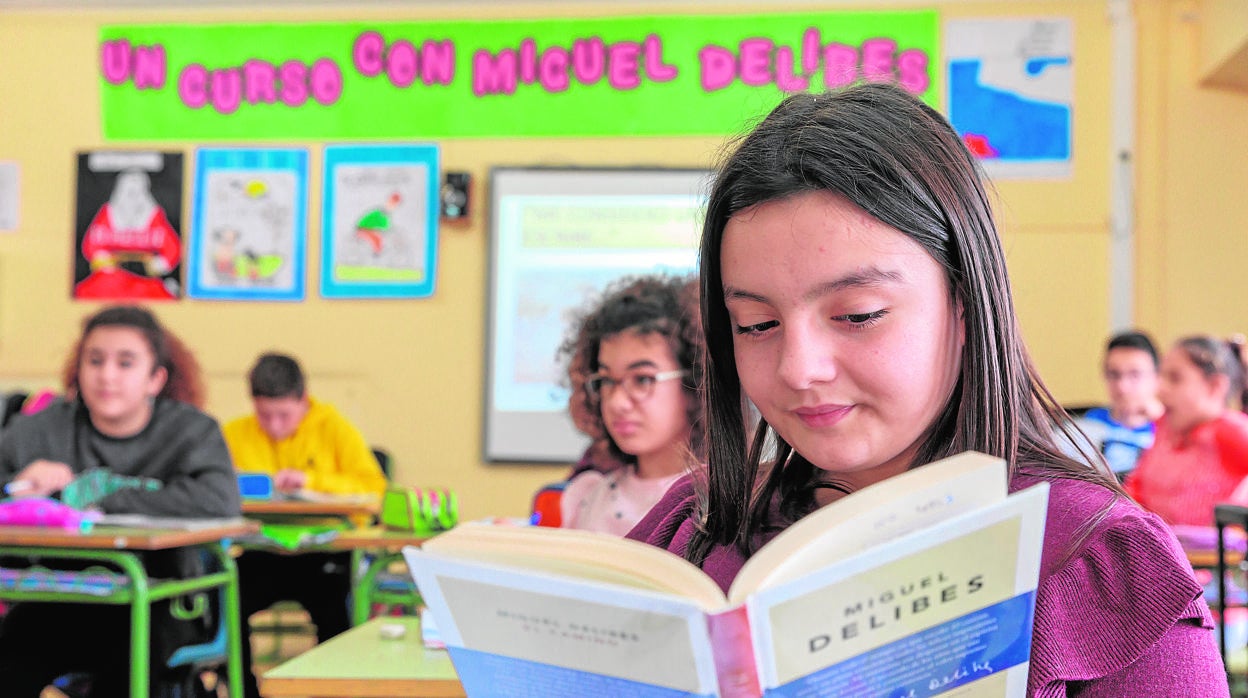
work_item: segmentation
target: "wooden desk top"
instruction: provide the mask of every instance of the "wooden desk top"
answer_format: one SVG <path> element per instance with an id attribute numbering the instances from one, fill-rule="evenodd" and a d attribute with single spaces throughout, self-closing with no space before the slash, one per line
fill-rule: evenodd
<path id="1" fill-rule="evenodd" d="M 264 542 L 244 541 L 244 547 L 270 553 L 289 555 L 297 555 L 310 552 L 343 551 L 366 550 L 395 552 L 406 546 L 421 546 L 430 536 L 391 530 L 378 526 L 355 529 L 345 529 L 338 532 L 334 538 L 326 542 L 306 545 L 291 549 Z"/>
<path id="2" fill-rule="evenodd" d="M 268 698 L 291 696 L 394 697 L 418 696 L 434 698 L 461 697 L 465 695 L 447 653 L 443 650 L 426 649 L 422 644 L 418 618 L 408 617 L 376 617 L 266 672 L 260 680 L 261 693 Z M 383 639 L 380 631 L 382 624 L 397 624 L 407 628 L 404 637 L 397 639 Z"/>
<path id="3" fill-rule="evenodd" d="M 207 543 L 258 532 L 259 527 L 256 522 L 240 520 L 233 523 L 187 530 L 98 526 L 86 533 L 49 527 L 0 526 L 0 546 L 50 547 L 94 549 L 160 550 Z"/>
<path id="4" fill-rule="evenodd" d="M 328 499 L 315 501 L 278 499 L 270 500 L 244 499 L 242 505 L 242 512 L 246 515 L 283 515 L 309 517 L 330 516 L 377 515 L 380 510 L 380 503 L 376 500 L 345 499 L 341 500 Z"/>
<path id="5" fill-rule="evenodd" d="M 362 549 L 374 549 L 397 550 L 405 546 L 420 546 L 432 536 L 392 530 L 378 526 L 373 526 L 366 528 L 343 530 L 331 541 L 326 544 L 326 548 L 347 550 Z"/>
<path id="6" fill-rule="evenodd" d="M 1186 557 L 1191 565 L 1195 568 L 1201 567 L 1206 568 L 1214 568 L 1217 564 L 1217 555 L 1216 550 L 1185 550 Z M 1244 553 L 1236 551 L 1226 550 L 1226 563 L 1228 570 L 1234 568 L 1244 561 Z"/>

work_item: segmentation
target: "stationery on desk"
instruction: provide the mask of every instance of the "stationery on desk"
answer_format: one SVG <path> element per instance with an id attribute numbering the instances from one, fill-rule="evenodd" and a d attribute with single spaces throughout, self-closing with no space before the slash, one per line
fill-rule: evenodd
<path id="1" fill-rule="evenodd" d="M 505 695 L 511 690 L 555 696 L 662 693 L 687 696 L 845 695 L 869 689 L 872 694 L 930 696 L 974 682 L 975 695 L 1024 696 L 1048 492 L 1047 483 L 1008 496 L 1005 462 L 981 454 L 965 453 L 908 472 L 848 496 L 801 519 L 750 557 L 726 595 L 701 569 L 666 551 L 635 541 L 586 532 L 552 528 L 463 525 L 404 553 L 468 694 Z"/>
<path id="2" fill-rule="evenodd" d="M 59 492 L 59 500 L 76 509 L 85 509 L 111 494 L 124 489 L 135 489 L 153 491 L 161 489 L 164 485 L 161 481 L 152 478 L 120 475 L 101 468 L 89 468 L 79 474 Z M 7 497 L 29 493 L 35 487 L 31 481 L 18 479 L 7 483 L 2 490 Z"/>
<path id="3" fill-rule="evenodd" d="M 16 480 L 8 483 L 3 488 L 4 494 L 11 496 L 27 492 L 33 489 L 33 485 L 28 481 L 24 480 Z"/>

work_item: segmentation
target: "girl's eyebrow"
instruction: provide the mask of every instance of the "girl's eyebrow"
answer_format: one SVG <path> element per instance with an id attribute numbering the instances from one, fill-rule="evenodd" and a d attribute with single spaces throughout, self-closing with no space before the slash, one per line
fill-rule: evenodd
<path id="1" fill-rule="evenodd" d="M 108 351 L 96 348 L 92 348 L 85 350 L 84 354 L 90 356 L 107 356 Z M 127 350 L 124 349 L 117 352 L 117 357 L 129 359 L 139 355 L 139 353 L 135 351 Z"/>
<path id="2" fill-rule="evenodd" d="M 850 288 L 874 287 L 903 281 L 903 275 L 896 271 L 884 270 L 872 266 L 852 272 L 839 278 L 820 283 L 803 294 L 803 300 L 810 301 L 834 292 Z M 724 289 L 724 301 L 737 300 L 754 301 L 764 303 L 770 302 L 764 295 L 726 285 Z"/>
<path id="3" fill-rule="evenodd" d="M 629 364 L 625 369 L 626 371 L 633 370 L 640 368 L 657 368 L 658 364 L 649 359 L 641 359 Z M 599 361 L 599 371 L 600 373 L 605 370 L 609 370 L 610 367 Z"/>

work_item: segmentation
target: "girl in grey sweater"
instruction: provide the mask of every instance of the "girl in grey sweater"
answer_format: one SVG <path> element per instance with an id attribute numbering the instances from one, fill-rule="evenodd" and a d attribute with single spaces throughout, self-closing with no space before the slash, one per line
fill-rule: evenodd
<path id="1" fill-rule="evenodd" d="M 54 496 L 80 474 L 96 468 L 120 475 L 159 480 L 159 489 L 124 489 L 103 497 L 94 505 L 106 512 L 191 517 L 224 517 L 240 515 L 240 499 L 233 467 L 217 422 L 196 408 L 171 397 L 188 376 L 182 376 L 170 350 L 170 338 L 150 312 L 135 306 L 108 307 L 87 319 L 68 374 L 67 395 L 36 414 L 17 418 L 0 436 L 0 484 L 18 483 L 23 496 Z M 25 603 L 12 607 L 0 626 L 0 684 L 10 696 L 35 696 L 54 678 L 68 672 L 90 672 L 93 676 L 93 695 L 126 695 L 129 636 L 128 608 L 122 606 Z M 170 616 L 167 602 L 155 605 L 152 616 L 153 696 L 175 680 L 165 663 L 171 651 L 210 632 L 215 622 L 204 618 L 182 621 Z M 196 572 L 202 560 L 192 550 L 179 550 L 144 558 L 149 577 L 187 576 Z"/>

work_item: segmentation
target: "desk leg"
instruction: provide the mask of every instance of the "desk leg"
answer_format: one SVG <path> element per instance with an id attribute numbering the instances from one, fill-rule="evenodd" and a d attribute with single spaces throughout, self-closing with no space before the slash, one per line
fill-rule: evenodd
<path id="1" fill-rule="evenodd" d="M 362 576 L 355 582 L 352 590 L 353 602 L 353 625 L 357 626 L 367 621 L 375 598 L 374 593 L 377 575 L 382 572 L 392 563 L 404 560 L 402 553 L 385 551 L 379 551 Z M 414 605 L 419 605 L 419 594 L 414 592 L 413 596 L 409 599 L 405 598 L 405 602 L 410 600 Z M 396 594 L 383 594 L 383 600 L 393 599 Z"/>
<path id="2" fill-rule="evenodd" d="M 372 594 L 378 574 L 386 569 L 391 562 L 402 559 L 402 554 L 385 551 L 378 551 L 365 572 L 360 578 L 352 592 L 354 612 L 353 625 L 360 625 L 368 620 L 372 604 Z"/>
<path id="3" fill-rule="evenodd" d="M 131 647 L 130 692 L 131 698 L 146 698 L 149 693 L 151 600 L 147 576 L 136 555 L 130 552 L 119 557 L 117 562 L 131 579 L 133 595 L 131 601 Z"/>
<path id="4" fill-rule="evenodd" d="M 371 603 L 371 591 L 381 558 L 385 556 L 385 552 L 378 552 L 378 557 L 374 558 L 362 574 L 356 574 L 365 558 L 365 553 L 361 550 L 357 549 L 352 552 L 352 579 L 353 585 L 352 592 L 353 614 L 352 625 L 357 626 L 368 620 Z"/>
<path id="5" fill-rule="evenodd" d="M 252 670 L 242 665 L 241 650 L 241 623 L 239 607 L 240 601 L 237 568 L 234 560 L 223 546 L 218 546 L 213 548 L 218 556 L 223 570 L 229 572 L 229 580 L 224 589 L 224 607 L 222 611 L 227 632 L 227 679 L 230 698 L 242 698 L 243 690 L 243 672 Z"/>

